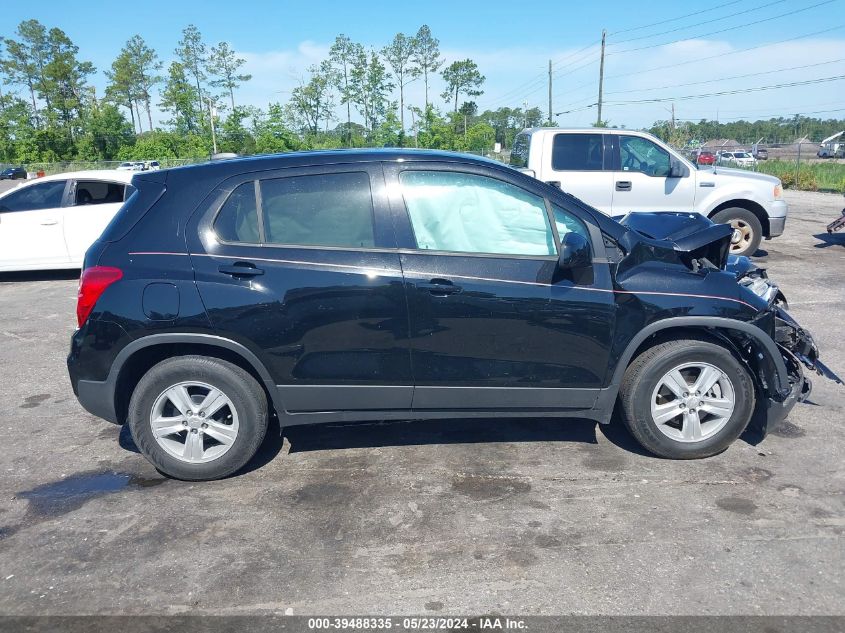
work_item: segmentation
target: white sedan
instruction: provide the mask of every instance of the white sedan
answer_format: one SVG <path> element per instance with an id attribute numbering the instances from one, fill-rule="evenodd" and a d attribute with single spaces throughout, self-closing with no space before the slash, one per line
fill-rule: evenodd
<path id="1" fill-rule="evenodd" d="M 101 170 L 59 174 L 28 181 L 13 189 L 0 194 L 0 271 L 14 271 L 48 269 L 80 268 L 86 251 L 99 236 L 123 203 L 134 190 L 130 183 L 134 172 L 111 170 Z"/>
<path id="2" fill-rule="evenodd" d="M 757 161 L 749 152 L 735 151 L 737 152 L 725 152 L 723 155 L 723 163 L 733 164 L 742 167 L 753 167 Z"/>

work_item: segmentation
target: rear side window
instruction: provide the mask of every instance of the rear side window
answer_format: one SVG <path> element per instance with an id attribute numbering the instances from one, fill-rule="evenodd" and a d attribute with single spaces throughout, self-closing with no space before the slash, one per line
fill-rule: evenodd
<path id="1" fill-rule="evenodd" d="M 369 177 L 365 172 L 344 173 L 298 176 L 258 181 L 258 192 L 254 180 L 241 184 L 234 190 L 221 208 L 214 222 L 214 229 L 220 239 L 229 242 L 275 244 L 279 245 L 366 248 L 374 247 L 374 212 Z"/>
<path id="2" fill-rule="evenodd" d="M 358 248 L 374 246 L 374 216 L 372 196 L 368 174 L 363 172 L 352 172 L 303 176 L 260 181 L 262 211 L 266 242 L 272 244 L 302 245 Z"/>
<path id="3" fill-rule="evenodd" d="M 254 181 L 249 181 L 238 186 L 231 194 L 222 207 L 214 223 L 214 229 L 221 240 L 228 242 L 237 242 L 256 243 L 260 242 L 258 227 L 258 218 L 255 187 Z"/>
<path id="4" fill-rule="evenodd" d="M 604 169 L 603 134 L 556 134 L 553 140 L 552 155 L 552 169 L 556 171 L 600 171 Z"/>
<path id="5" fill-rule="evenodd" d="M 78 206 L 85 205 L 91 205 L 111 203 L 122 203 L 124 199 L 125 184 L 99 181 L 78 181 L 76 185 L 76 190 L 74 200 L 74 204 Z"/>
<path id="6" fill-rule="evenodd" d="M 528 164 L 531 134 L 527 133 L 520 133 L 515 138 L 510 157 L 510 165 L 519 168 L 527 168 Z"/>

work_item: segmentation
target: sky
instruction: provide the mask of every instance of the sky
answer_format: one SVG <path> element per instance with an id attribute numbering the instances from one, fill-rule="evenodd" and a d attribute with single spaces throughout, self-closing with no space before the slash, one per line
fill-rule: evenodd
<path id="1" fill-rule="evenodd" d="M 139 33 L 168 65 L 186 24 L 196 24 L 209 44 L 226 41 L 247 61 L 244 70 L 254 78 L 236 92 L 236 103 L 266 108 L 269 102 L 287 102 L 291 90 L 307 76 L 307 67 L 324 59 L 333 40 L 341 32 L 370 48 L 381 49 L 399 32 L 413 35 L 424 22 L 439 40 L 446 63 L 465 58 L 474 60 L 485 77 L 484 94 L 474 98 L 481 111 L 506 106 L 548 108 L 548 63 L 552 60 L 552 101 L 556 122 L 566 126 L 588 126 L 596 120 L 601 30 L 607 30 L 603 118 L 613 125 L 640 128 L 670 117 L 673 104 L 676 120 L 709 118 L 722 121 L 802 115 L 845 119 L 845 0 L 712 0 L 708 3 L 637 3 L 617 1 L 577 2 L 534 0 L 525 3 L 497 0 L 453 2 L 349 1 L 270 1 L 228 2 L 185 0 L 128 2 L 38 0 L 5 4 L 0 21 L 0 36 L 12 36 L 19 21 L 32 18 L 64 30 L 80 49 L 79 58 L 93 62 L 98 71 L 92 81 L 101 96 L 106 82 L 104 73 L 128 38 Z M 424 88 L 420 79 L 406 89 L 406 103 L 422 105 Z M 439 96 L 445 86 L 438 76 L 430 90 L 438 107 L 449 108 Z"/>

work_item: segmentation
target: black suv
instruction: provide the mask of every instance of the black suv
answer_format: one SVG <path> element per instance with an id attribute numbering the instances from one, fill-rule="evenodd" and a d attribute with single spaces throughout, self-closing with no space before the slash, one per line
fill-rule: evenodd
<path id="1" fill-rule="evenodd" d="M 781 294 L 742 258 L 730 272 L 725 269 L 732 229 L 691 214 L 635 214 L 618 223 L 558 189 L 503 165 L 474 157 L 438 152 L 367 150 L 302 153 L 232 160 L 135 175 L 134 192 L 86 256 L 78 298 L 78 330 L 73 336 L 68 364 L 75 393 L 86 410 L 113 422 L 128 423 L 139 450 L 164 474 L 188 480 L 219 478 L 237 471 L 256 453 L 274 412 L 283 426 L 341 421 L 475 417 L 577 417 L 608 423 L 618 398 L 626 426 L 647 449 L 666 458 L 699 458 L 723 451 L 759 413 L 762 427 L 780 421 L 809 390 L 800 365 L 824 371 L 811 338 L 779 306 Z"/>

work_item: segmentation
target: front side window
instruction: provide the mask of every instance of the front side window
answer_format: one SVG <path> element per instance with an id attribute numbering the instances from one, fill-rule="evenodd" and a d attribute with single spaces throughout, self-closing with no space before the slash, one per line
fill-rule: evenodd
<path id="1" fill-rule="evenodd" d="M 557 254 L 543 199 L 508 183 L 487 177 L 465 173 L 433 171 L 403 171 L 400 178 L 405 202 L 419 249 L 464 253 L 483 253 L 507 255 L 548 256 Z"/>
<path id="2" fill-rule="evenodd" d="M 123 202 L 126 185 L 121 183 L 117 183 L 98 181 L 78 181 L 76 185 L 76 190 L 74 200 L 74 205 L 91 205 Z"/>
<path id="3" fill-rule="evenodd" d="M 0 212 L 12 212 L 56 208 L 61 206 L 67 180 L 59 180 L 29 185 L 8 195 L 0 200 Z"/>
<path id="4" fill-rule="evenodd" d="M 577 217 L 557 205 L 552 206 L 554 220 L 559 237 L 562 240 L 565 235 L 570 232 L 574 232 L 579 234 L 589 240 L 589 234 L 586 225 Z"/>
<path id="5" fill-rule="evenodd" d="M 619 136 L 621 169 L 625 171 L 640 172 L 650 176 L 659 177 L 668 177 L 670 170 L 670 157 L 668 153 L 651 141 L 642 137 L 628 136 Z"/>
<path id="6" fill-rule="evenodd" d="M 603 135 L 588 133 L 580 134 L 565 133 L 555 135 L 553 140 L 552 155 L 552 169 L 556 171 L 600 171 L 604 169 Z"/>

